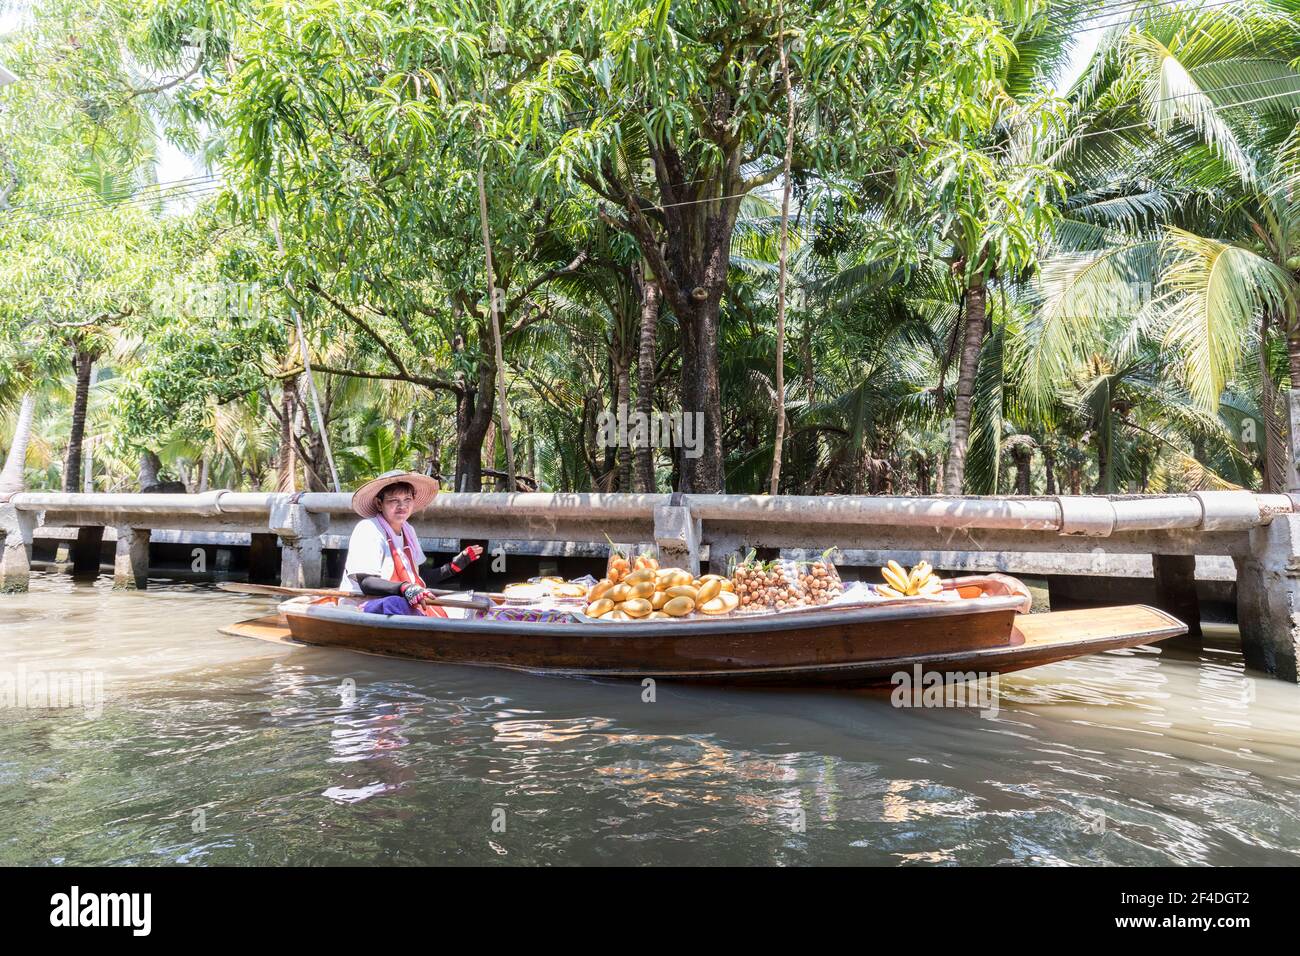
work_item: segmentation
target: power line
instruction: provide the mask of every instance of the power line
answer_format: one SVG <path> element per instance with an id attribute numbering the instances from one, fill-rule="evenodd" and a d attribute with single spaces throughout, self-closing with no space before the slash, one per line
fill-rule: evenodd
<path id="1" fill-rule="evenodd" d="M 95 196 L 71 198 L 43 203 L 10 207 L 21 214 L 11 215 L 0 221 L 16 223 L 61 217 L 63 213 L 92 212 L 109 209 L 125 203 L 144 203 L 162 201 L 170 197 L 175 190 L 187 191 L 191 189 L 222 185 L 217 177 L 198 177 L 160 183 L 132 192 L 110 197 Z"/>
<path id="2" fill-rule="evenodd" d="M 211 174 L 203 174 L 179 179 L 148 184 L 119 193 L 103 195 L 94 193 L 83 196 L 13 205 L 9 209 L 36 214 L 54 212 L 71 205 L 93 205 L 120 200 L 147 193 L 153 190 L 160 190 L 181 184 L 198 183 L 217 180 L 218 176 Z"/>
<path id="3" fill-rule="evenodd" d="M 128 207 L 143 207 L 160 202 L 216 192 L 225 187 L 223 182 L 214 177 L 210 180 L 180 180 L 167 184 L 159 184 L 159 188 L 126 195 L 117 199 L 107 200 L 96 197 L 92 199 L 64 201 L 51 211 L 7 216 L 0 220 L 0 225 L 19 225 L 42 221 L 58 221 Z"/>

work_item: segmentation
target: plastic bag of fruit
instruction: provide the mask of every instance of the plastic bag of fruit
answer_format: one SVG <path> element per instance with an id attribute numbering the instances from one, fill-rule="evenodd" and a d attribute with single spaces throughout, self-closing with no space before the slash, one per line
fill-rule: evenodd
<path id="1" fill-rule="evenodd" d="M 653 548 L 643 548 L 633 557 L 624 549 L 617 547 L 610 541 L 610 548 L 605 577 L 615 583 L 619 583 L 634 571 L 645 570 L 658 571 L 660 564 Z"/>
<path id="2" fill-rule="evenodd" d="M 761 562 L 755 559 L 756 552 L 751 550 L 745 559 L 738 563 L 732 575 L 732 581 L 739 600 L 739 610 L 743 612 L 764 612 L 779 611 L 812 605 L 812 600 L 802 581 L 802 576 L 797 562 L 784 560 Z"/>
<path id="3" fill-rule="evenodd" d="M 823 552 L 817 560 L 796 562 L 798 579 L 810 606 L 824 606 L 844 594 L 844 586 L 832 558 L 837 549 L 833 547 Z"/>

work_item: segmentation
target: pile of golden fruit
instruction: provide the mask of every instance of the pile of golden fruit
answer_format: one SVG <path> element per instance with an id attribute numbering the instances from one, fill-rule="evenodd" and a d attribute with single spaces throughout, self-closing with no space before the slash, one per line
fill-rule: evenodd
<path id="1" fill-rule="evenodd" d="M 606 578 L 593 585 L 588 594 L 587 616 L 614 621 L 678 619 L 697 611 L 706 614 L 725 614 L 735 609 L 740 603 L 730 580 L 720 575 L 709 574 L 696 578 L 687 570 L 672 568 L 643 568 L 625 573 L 618 582 Z"/>

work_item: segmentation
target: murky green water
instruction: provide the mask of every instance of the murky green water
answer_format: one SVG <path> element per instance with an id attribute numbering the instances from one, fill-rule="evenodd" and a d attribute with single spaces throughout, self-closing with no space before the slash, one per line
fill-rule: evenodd
<path id="1" fill-rule="evenodd" d="M 1001 677 L 996 718 L 972 708 L 896 709 L 886 693 L 727 690 L 660 684 L 650 704 L 638 684 L 544 678 L 486 669 L 399 662 L 345 652 L 284 648 L 218 634 L 218 626 L 270 610 L 270 602 L 160 581 L 149 593 L 121 593 L 40 574 L 28 595 L 0 598 L 0 675 L 47 675 L 55 671 L 101 675 L 102 707 L 89 694 L 73 707 L 0 707 L 0 864 L 862 863 L 1295 864 L 1300 861 L 1300 688 L 1246 672 L 1231 639 L 1197 651 L 1146 648 L 1105 654 Z"/>

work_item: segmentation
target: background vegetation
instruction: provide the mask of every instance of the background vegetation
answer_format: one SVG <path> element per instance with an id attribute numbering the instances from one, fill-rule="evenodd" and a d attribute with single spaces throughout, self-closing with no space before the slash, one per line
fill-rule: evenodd
<path id="1" fill-rule="evenodd" d="M 19 77 L 0 96 L 0 487 L 129 490 L 172 478 L 191 488 L 343 488 L 391 466 L 423 469 L 462 489 L 635 490 L 767 492 L 775 468 L 781 493 L 1078 493 L 1295 486 L 1289 401 L 1300 372 L 1300 0 L 834 2 L 451 0 L 39 0 L 7 8 L 19 25 L 0 39 L 0 61 Z M 702 452 L 604 446 L 599 417 L 620 408 L 701 414 Z M 207 174 L 159 182 L 157 154 L 169 142 L 202 159 Z M 1083 76 L 1061 86 L 1073 42 L 1105 27 Z"/>

